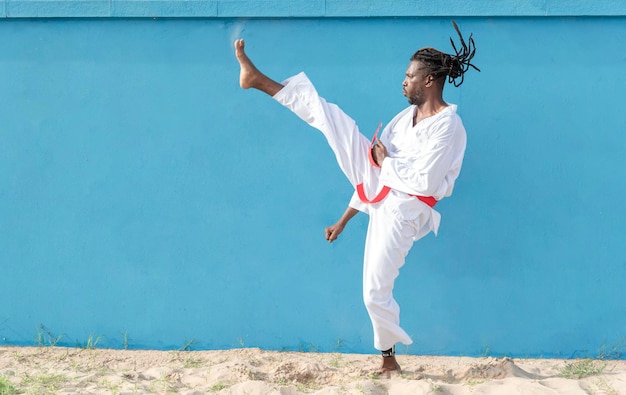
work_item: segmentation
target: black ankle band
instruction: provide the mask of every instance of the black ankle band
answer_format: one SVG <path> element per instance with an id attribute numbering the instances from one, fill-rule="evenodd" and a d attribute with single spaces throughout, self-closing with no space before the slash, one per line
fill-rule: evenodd
<path id="1" fill-rule="evenodd" d="M 395 355 L 395 347 L 393 347 L 387 350 L 381 351 L 383 357 L 394 357 Z"/>

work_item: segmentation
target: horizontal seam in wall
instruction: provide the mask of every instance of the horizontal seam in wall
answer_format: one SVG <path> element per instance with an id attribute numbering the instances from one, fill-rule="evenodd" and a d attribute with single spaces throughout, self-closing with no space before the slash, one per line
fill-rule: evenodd
<path id="1" fill-rule="evenodd" d="M 0 0 L 0 18 L 91 18 L 95 17 L 108 18 L 145 18 L 162 17 L 185 18 L 324 18 L 457 17 L 543 17 L 626 16 L 626 2 L 616 0 L 600 2 L 589 0 L 574 3 L 566 0 L 542 0 L 534 2 L 519 2 L 519 0 L 500 0 L 496 2 L 489 0 L 478 0 L 460 3 L 456 0 L 398 0 L 392 1 L 370 0 Z"/>

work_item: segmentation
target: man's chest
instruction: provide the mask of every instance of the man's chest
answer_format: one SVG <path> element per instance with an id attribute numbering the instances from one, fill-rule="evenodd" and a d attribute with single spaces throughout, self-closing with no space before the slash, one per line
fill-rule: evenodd
<path id="1" fill-rule="evenodd" d="M 403 120 L 391 128 L 388 138 L 388 143 L 387 148 L 391 157 L 398 157 L 410 155 L 418 155 L 428 148 L 429 134 L 428 128 L 422 127 L 420 125 L 412 126 L 411 118 L 407 116 L 408 120 Z"/>

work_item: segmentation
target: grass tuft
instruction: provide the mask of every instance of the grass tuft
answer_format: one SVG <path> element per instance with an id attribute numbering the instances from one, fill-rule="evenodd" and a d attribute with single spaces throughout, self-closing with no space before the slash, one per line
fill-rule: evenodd
<path id="1" fill-rule="evenodd" d="M 37 345 L 40 347 L 53 347 L 57 345 L 61 339 L 63 335 L 56 336 L 47 328 L 42 324 L 40 324 L 37 331 Z"/>
<path id="2" fill-rule="evenodd" d="M 194 339 L 189 340 L 185 339 L 185 344 L 178 350 L 181 351 L 190 351 L 193 345 L 199 344 L 199 342 Z"/>
<path id="3" fill-rule="evenodd" d="M 606 362 L 585 358 L 587 359 L 582 359 L 571 362 L 566 363 L 564 367 L 561 369 L 560 374 L 562 377 L 570 379 L 580 379 L 586 377 L 593 376 L 601 374 L 604 370 L 606 366 Z"/>
<path id="4" fill-rule="evenodd" d="M 22 385 L 29 387 L 29 393 L 34 393 L 40 395 L 49 395 L 56 394 L 62 385 L 70 380 L 65 375 L 47 374 L 28 375 L 27 373 L 25 377 L 22 381 Z"/>
<path id="5" fill-rule="evenodd" d="M 598 355 L 596 359 L 605 360 L 616 360 L 621 359 L 623 355 L 623 351 L 625 347 L 624 343 L 624 339 L 621 339 L 614 344 L 610 345 L 603 344 L 600 349 Z"/>
<path id="6" fill-rule="evenodd" d="M 124 350 L 128 350 L 129 346 L 129 340 L 128 331 L 125 331 L 123 334 L 123 348 Z"/>
<path id="7" fill-rule="evenodd" d="M 100 341 L 102 340 L 102 336 L 95 337 L 94 334 L 90 334 L 85 343 L 81 345 L 78 341 L 77 346 L 84 349 L 91 350 L 95 349 Z"/>
<path id="8" fill-rule="evenodd" d="M 220 383 L 215 384 L 210 387 L 210 391 L 215 392 L 221 391 L 223 389 L 227 388 L 228 386 L 227 384 L 223 383 L 220 382 Z"/>
<path id="9" fill-rule="evenodd" d="M 0 395 L 17 395 L 22 393 L 6 379 L 4 377 L 0 376 Z"/>

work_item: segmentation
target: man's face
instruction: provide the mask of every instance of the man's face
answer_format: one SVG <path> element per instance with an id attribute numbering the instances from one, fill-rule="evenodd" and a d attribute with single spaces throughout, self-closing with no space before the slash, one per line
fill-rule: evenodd
<path id="1" fill-rule="evenodd" d="M 411 105 L 421 105 L 424 101 L 424 87 L 425 89 L 427 75 L 425 70 L 421 67 L 421 63 L 417 61 L 411 61 L 406 71 L 403 83 L 403 93 Z"/>

